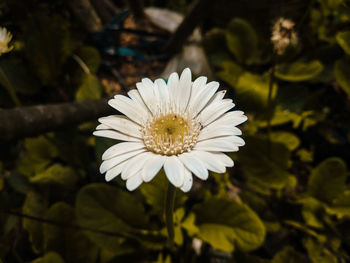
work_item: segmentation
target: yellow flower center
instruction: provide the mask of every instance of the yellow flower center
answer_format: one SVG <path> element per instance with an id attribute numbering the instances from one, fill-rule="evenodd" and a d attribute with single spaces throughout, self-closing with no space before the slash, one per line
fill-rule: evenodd
<path id="1" fill-rule="evenodd" d="M 144 127 L 142 132 L 143 132 L 144 143 L 145 143 L 147 149 L 155 153 L 163 155 L 176 155 L 185 152 L 190 151 L 195 146 L 200 129 L 200 126 L 197 120 L 193 120 L 190 116 L 182 116 L 172 113 L 164 115 L 161 115 L 148 121 Z"/>

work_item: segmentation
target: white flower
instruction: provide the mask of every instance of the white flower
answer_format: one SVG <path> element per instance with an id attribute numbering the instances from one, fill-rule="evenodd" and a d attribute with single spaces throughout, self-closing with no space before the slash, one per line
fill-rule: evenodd
<path id="1" fill-rule="evenodd" d="M 277 54 L 281 55 L 284 53 L 288 46 L 296 46 L 298 42 L 298 38 L 296 33 L 294 30 L 295 25 L 294 22 L 289 19 L 281 18 L 279 18 L 273 26 L 271 40 L 277 53 Z"/>
<path id="2" fill-rule="evenodd" d="M 197 255 L 197 256 L 201 254 L 202 244 L 203 246 L 203 241 L 200 239 L 195 237 L 195 238 L 192 239 L 192 247 L 195 252 Z"/>
<path id="3" fill-rule="evenodd" d="M 0 55 L 1 55 L 10 51 L 13 49 L 13 46 L 10 47 L 8 46 L 10 41 L 11 41 L 12 37 L 11 33 L 6 30 L 8 29 L 0 27 Z"/>
<path id="4" fill-rule="evenodd" d="M 226 91 L 218 91 L 219 83 L 215 81 L 207 83 L 207 78 L 202 76 L 192 82 L 190 69 L 186 68 L 179 77 L 177 73 L 172 73 L 169 77 L 167 84 L 163 79 L 158 79 L 153 82 L 147 78 L 136 84 L 137 89 L 128 92 L 128 97 L 121 95 L 117 95 L 107 103 L 125 115 L 116 115 L 100 118 L 94 135 L 124 141 L 113 146 L 106 150 L 102 156 L 103 162 L 100 167 L 100 173 L 106 173 L 105 180 L 110 181 L 121 173 L 122 179 L 127 180 L 126 185 L 127 189 L 131 191 L 137 188 L 143 182 L 150 182 L 163 166 L 168 180 L 175 186 L 186 192 L 192 188 L 192 174 L 203 180 L 208 179 L 208 170 L 219 173 L 224 173 L 227 167 L 233 167 L 233 161 L 222 152 L 233 152 L 238 151 L 238 147 L 245 144 L 242 138 L 237 137 L 243 133 L 235 126 L 245 122 L 247 118 L 242 111 L 227 112 L 235 106 L 231 99 L 223 99 Z"/>

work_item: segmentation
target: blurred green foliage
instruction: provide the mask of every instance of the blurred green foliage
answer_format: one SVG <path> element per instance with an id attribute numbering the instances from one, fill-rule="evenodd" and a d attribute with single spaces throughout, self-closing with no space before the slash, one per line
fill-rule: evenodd
<path id="1" fill-rule="evenodd" d="M 177 192 L 174 217 L 175 225 L 175 249 L 168 244 L 164 218 L 164 203 L 167 181 L 162 170 L 154 180 L 132 193 L 126 191 L 124 184 L 119 178 L 107 184 L 97 170 L 103 152 L 115 141 L 91 137 L 94 124 L 25 139 L 14 146 L 12 151 L 0 150 L 6 157 L 0 164 L 0 262 L 68 263 L 73 262 L 99 263 L 146 262 L 169 263 L 173 262 L 284 263 L 350 262 L 350 200 L 348 147 L 350 142 L 350 27 L 349 3 L 344 0 L 314 0 L 306 12 L 306 20 L 296 21 L 299 45 L 289 48 L 281 57 L 274 54 L 269 35 L 262 35 L 252 22 L 238 17 L 229 22 L 226 28 L 213 28 L 205 34 L 203 45 L 216 76 L 250 118 L 242 129 L 246 145 L 237 153 L 230 155 L 236 162 L 235 167 L 222 175 L 212 173 L 207 182 L 196 181 L 189 195 Z M 101 58 L 97 49 L 87 44 L 86 37 L 61 14 L 51 15 L 47 4 L 40 2 L 31 15 L 20 19 L 12 26 L 16 50 L 0 58 L 0 67 L 7 78 L 0 78 L 1 105 L 12 105 L 6 90 L 9 82 L 24 104 L 56 102 L 58 93 L 63 100 L 83 100 L 100 98 L 104 92 L 98 74 Z M 192 247 L 193 238 L 203 240 L 201 254 L 197 254 Z M 21 1 L 6 1 L 8 7 L 21 5 Z M 170 1 L 182 10 L 185 1 Z"/>

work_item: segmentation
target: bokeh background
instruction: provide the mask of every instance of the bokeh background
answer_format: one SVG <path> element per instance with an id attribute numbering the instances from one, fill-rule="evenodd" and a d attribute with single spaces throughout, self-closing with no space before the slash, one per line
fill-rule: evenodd
<path id="1" fill-rule="evenodd" d="M 0 24 L 13 34 L 12 51 L 0 56 L 0 262 L 71 263 L 120 263 L 124 262 L 191 263 L 295 263 L 350 263 L 350 189 L 349 184 L 350 100 L 350 2 L 346 0 L 219 0 L 215 1 L 201 0 L 131 0 L 127 1 L 111 0 L 0 0 Z M 151 183 L 144 184 L 134 192 L 128 192 L 120 177 L 107 184 L 98 169 L 103 151 L 116 141 L 91 136 L 99 117 L 114 113 L 105 101 L 114 94 L 126 94 L 143 77 L 166 79 L 171 72 L 179 71 L 190 66 L 194 76 L 204 75 L 221 82 L 221 87 L 248 116 L 248 121 L 241 127 L 246 144 L 238 153 L 230 154 L 236 164 L 224 174 L 212 174 L 207 181 L 195 181 L 192 189 L 187 195 L 177 191 L 175 211 L 175 247 L 170 246 L 164 222 L 164 203 L 167 181 L 162 171 Z M 272 32 L 280 18 L 291 19 L 293 25 L 278 32 L 288 43 L 281 53 L 271 41 Z"/>

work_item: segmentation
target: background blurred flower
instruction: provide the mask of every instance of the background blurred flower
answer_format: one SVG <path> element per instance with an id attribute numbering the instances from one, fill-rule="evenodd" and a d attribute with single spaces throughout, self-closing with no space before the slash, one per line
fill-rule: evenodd
<path id="1" fill-rule="evenodd" d="M 289 19 L 281 18 L 279 18 L 273 26 L 271 40 L 274 46 L 275 51 L 280 55 L 284 53 L 288 46 L 293 46 L 297 45 L 298 39 L 296 32 L 294 31 L 295 23 Z"/>
<path id="2" fill-rule="evenodd" d="M 10 52 L 13 48 L 13 46 L 9 46 L 9 42 L 11 41 L 12 37 L 11 33 L 6 30 L 8 29 L 0 27 L 0 55 L 2 55 L 4 53 Z"/>
<path id="3" fill-rule="evenodd" d="M 192 186 L 192 174 L 203 180 L 208 179 L 208 170 L 220 173 L 226 172 L 226 167 L 233 167 L 233 161 L 222 152 L 233 152 L 238 151 L 238 147 L 244 145 L 244 141 L 239 136 L 243 133 L 235 126 L 245 122 L 247 118 L 242 111 L 227 112 L 235 106 L 230 99 L 223 99 L 225 91 L 218 91 L 219 83 L 215 81 L 207 83 L 207 78 L 202 76 L 192 82 L 191 71 L 187 68 L 182 73 L 179 79 L 177 72 L 170 75 L 167 83 L 162 79 L 158 79 L 153 82 L 147 78 L 142 79 L 142 82 L 137 83 L 137 90 L 128 91 L 129 98 L 122 95 L 117 95 L 109 101 L 110 105 L 125 115 L 116 115 L 100 118 L 100 123 L 93 135 L 124 141 L 113 146 L 106 150 L 102 157 L 103 162 L 99 169 L 101 173 L 106 173 L 106 181 L 111 180 L 121 173 L 122 179 L 127 180 L 126 186 L 128 190 L 134 190 L 143 182 L 150 182 L 163 166 L 167 177 L 172 184 L 185 192 L 190 190 Z"/>

